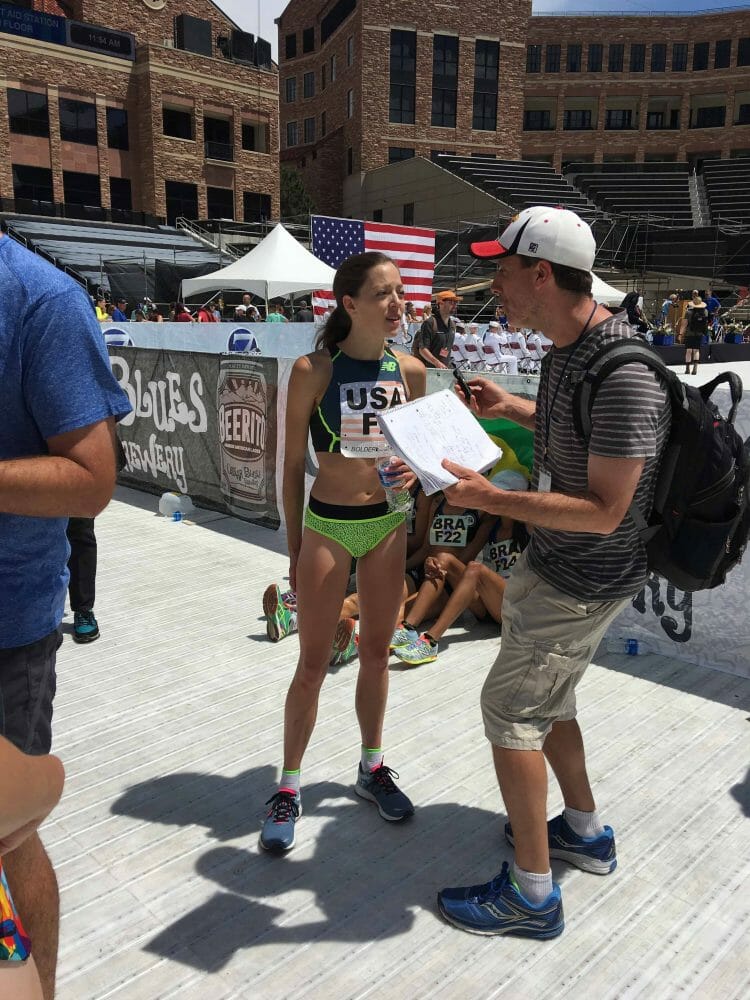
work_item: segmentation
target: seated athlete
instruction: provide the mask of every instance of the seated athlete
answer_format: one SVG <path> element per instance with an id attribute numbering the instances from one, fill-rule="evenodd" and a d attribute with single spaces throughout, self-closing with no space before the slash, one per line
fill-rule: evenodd
<path id="1" fill-rule="evenodd" d="M 453 555 L 446 553 L 440 556 L 439 569 L 444 578 L 455 580 L 453 591 L 430 629 L 424 632 L 413 642 L 394 650 L 395 655 L 403 662 L 414 666 L 432 662 L 438 658 L 438 641 L 464 611 L 469 609 L 480 622 L 489 616 L 501 626 L 502 620 L 502 602 L 506 581 L 516 560 L 528 542 L 528 533 L 521 523 L 500 517 L 494 521 L 482 553 L 482 562 L 472 560 L 465 565 Z M 492 477 L 492 483 L 506 490 L 524 491 L 528 489 L 528 480 L 520 471 L 505 469 Z"/>
<path id="2" fill-rule="evenodd" d="M 478 555 L 486 541 L 496 517 L 474 510 L 463 509 L 450 505 L 442 494 L 435 494 L 429 516 L 429 529 L 422 547 L 407 560 L 407 575 L 411 576 L 417 588 L 417 596 L 410 608 L 408 618 L 402 619 L 391 640 L 391 651 L 414 642 L 419 638 L 418 627 L 424 619 L 440 613 L 447 599 L 447 590 L 459 581 L 461 573 L 451 568 L 457 564 L 463 567 Z"/>

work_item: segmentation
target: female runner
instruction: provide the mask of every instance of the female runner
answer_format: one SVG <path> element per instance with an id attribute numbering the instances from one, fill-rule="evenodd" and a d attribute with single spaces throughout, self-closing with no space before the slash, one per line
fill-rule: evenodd
<path id="1" fill-rule="evenodd" d="M 376 804 L 382 818 L 396 822 L 413 814 L 413 805 L 392 780 L 399 775 L 383 764 L 382 733 L 388 686 L 389 645 L 399 612 L 405 561 L 406 533 L 403 513 L 389 512 L 377 472 L 377 462 L 389 453 L 375 418 L 378 412 L 425 393 L 425 366 L 410 356 L 390 353 L 384 342 L 399 330 L 405 295 L 398 268 L 386 255 L 370 252 L 349 257 L 338 269 L 333 284 L 336 305 L 318 340 L 318 350 L 297 360 L 289 383 L 283 494 L 290 559 L 290 586 L 297 594 L 300 657 L 285 703 L 283 767 L 278 791 L 272 797 L 259 841 L 265 850 L 286 851 L 295 845 L 295 823 L 301 812 L 300 765 L 316 721 L 319 693 L 327 671 L 353 557 L 357 559 L 357 586 L 360 607 L 359 670 L 355 701 L 362 747 L 355 792 Z M 305 462 L 309 429 L 320 466 L 307 507 L 303 512 Z M 412 473 L 403 474 L 400 485 L 408 489 L 416 482 Z"/>

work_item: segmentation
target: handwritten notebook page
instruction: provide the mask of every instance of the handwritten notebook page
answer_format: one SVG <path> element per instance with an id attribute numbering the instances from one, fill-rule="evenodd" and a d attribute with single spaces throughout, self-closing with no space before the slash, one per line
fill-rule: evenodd
<path id="1" fill-rule="evenodd" d="M 458 480 L 440 465 L 445 458 L 479 472 L 487 470 L 501 458 L 503 452 L 486 433 L 473 415 L 450 390 L 443 390 L 404 404 L 377 415 L 379 424 L 394 453 L 403 459 L 419 477 L 426 495 L 431 495 L 447 486 L 455 484 Z"/>

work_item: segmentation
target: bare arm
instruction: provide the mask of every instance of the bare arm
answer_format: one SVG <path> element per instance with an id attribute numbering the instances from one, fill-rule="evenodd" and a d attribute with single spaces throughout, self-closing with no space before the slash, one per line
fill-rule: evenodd
<path id="1" fill-rule="evenodd" d="M 321 372 L 325 365 L 330 373 L 330 359 L 304 356 L 295 361 L 290 379 L 287 398 L 283 482 L 282 494 L 290 559 L 290 583 L 292 589 L 296 589 L 296 565 L 301 545 L 304 501 L 305 466 L 310 418 L 316 404 L 317 394 L 323 383 Z"/>
<path id="2" fill-rule="evenodd" d="M 0 737 L 0 791 L 3 806 L 0 810 L 0 855 L 8 853 L 34 831 L 52 810 L 60 799 L 64 780 L 64 771 L 60 760 L 53 755 L 31 756 L 24 754 L 5 738 Z"/>
<path id="3" fill-rule="evenodd" d="M 109 418 L 92 425 L 49 438 L 47 442 L 49 455 L 0 460 L 0 512 L 35 517 L 57 517 L 72 516 L 93 518 L 102 511 L 111 498 L 116 478 L 114 418 Z"/>
<path id="4" fill-rule="evenodd" d="M 441 369 L 446 369 L 448 366 L 438 358 L 436 358 L 428 348 L 421 346 L 419 350 L 420 355 L 428 361 L 432 365 Z"/>
<path id="5" fill-rule="evenodd" d="M 631 503 L 645 462 L 644 458 L 608 458 L 590 454 L 588 465 L 588 491 L 576 496 L 559 493 L 522 493 L 500 490 L 493 486 L 481 475 L 445 460 L 442 465 L 459 478 L 459 483 L 444 490 L 451 504 L 477 508 L 525 522 L 530 525 L 565 531 L 609 535 L 620 525 Z"/>

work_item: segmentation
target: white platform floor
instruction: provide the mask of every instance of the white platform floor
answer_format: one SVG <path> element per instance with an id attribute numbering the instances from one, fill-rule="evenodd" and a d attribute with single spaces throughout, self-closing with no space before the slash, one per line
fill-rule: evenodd
<path id="1" fill-rule="evenodd" d="M 750 681 L 655 657 L 599 656 L 579 687 L 580 714 L 601 811 L 618 835 L 619 868 L 606 879 L 554 864 L 564 895 L 567 931 L 552 942 L 473 937 L 443 924 L 434 907 L 437 888 L 490 878 L 511 855 L 502 838 L 504 816 L 479 718 L 478 692 L 499 641 L 491 628 L 453 629 L 438 662 L 415 670 L 392 669 L 386 755 L 419 810 L 405 825 L 389 825 L 351 791 L 358 757 L 351 664 L 331 674 L 324 688 L 318 724 L 304 767 L 304 806 L 296 849 L 284 858 L 268 857 L 257 847 L 257 834 L 280 760 L 283 698 L 297 657 L 297 639 L 268 644 L 260 611 L 262 588 L 287 570 L 282 536 L 204 511 L 196 524 L 173 525 L 155 516 L 157 498 L 123 489 L 97 523 L 99 558 L 97 610 L 103 637 L 88 648 L 74 645 L 68 632 L 60 652 L 54 740 L 69 773 L 63 802 L 42 832 L 57 868 L 63 896 L 58 1000 L 95 1000 L 345 998 L 625 998 L 747 998 L 750 994 Z M 550 814 L 560 808 L 557 787 L 551 785 Z"/>

